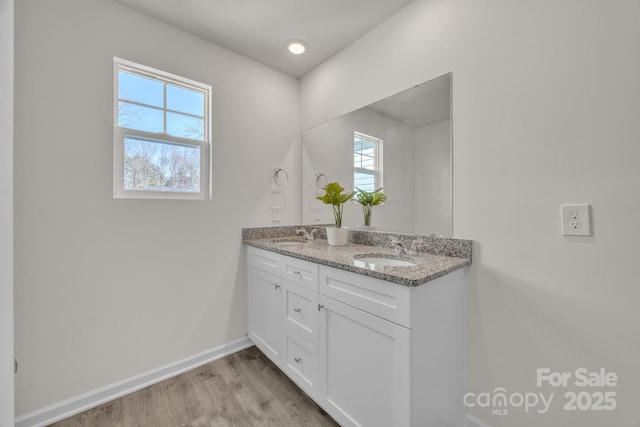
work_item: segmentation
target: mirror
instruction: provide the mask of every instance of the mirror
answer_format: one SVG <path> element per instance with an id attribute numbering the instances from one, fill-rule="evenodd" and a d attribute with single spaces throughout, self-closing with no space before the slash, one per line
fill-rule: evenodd
<path id="1" fill-rule="evenodd" d="M 342 225 L 353 228 L 452 237 L 451 72 L 304 131 L 302 137 L 302 224 L 328 224 L 334 222 L 331 206 L 325 205 L 315 197 L 324 193 L 322 187 L 328 182 L 338 182 L 348 191 L 357 187 L 368 191 L 382 187 L 387 199 L 384 204 L 372 208 L 371 227 L 365 228 L 361 204 L 354 202 L 345 203 Z"/>

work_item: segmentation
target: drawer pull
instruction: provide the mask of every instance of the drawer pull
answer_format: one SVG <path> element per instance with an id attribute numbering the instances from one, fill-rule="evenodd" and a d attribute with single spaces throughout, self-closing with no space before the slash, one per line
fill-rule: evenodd
<path id="1" fill-rule="evenodd" d="M 276 283 L 275 286 L 275 290 L 278 290 L 280 287 L 280 285 Z"/>
<path id="2" fill-rule="evenodd" d="M 299 364 L 301 363 L 301 358 L 294 358 L 294 361 Z"/>
<path id="3" fill-rule="evenodd" d="M 301 274 L 303 274 L 299 271 L 293 271 L 292 274 L 297 275 L 295 276 L 301 277 Z"/>
<path id="4" fill-rule="evenodd" d="M 301 309 L 299 308 L 295 308 L 293 311 L 297 313 L 301 313 Z"/>

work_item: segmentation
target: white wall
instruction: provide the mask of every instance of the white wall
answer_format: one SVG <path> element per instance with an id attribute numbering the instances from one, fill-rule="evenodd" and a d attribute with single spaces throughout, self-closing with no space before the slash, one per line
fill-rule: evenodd
<path id="1" fill-rule="evenodd" d="M 15 209 L 16 352 L 22 366 L 16 380 L 17 416 L 241 338 L 246 334 L 244 276 L 241 227 L 271 224 L 271 176 L 275 166 L 287 169 L 291 181 L 282 193 L 282 224 L 296 223 L 300 219 L 298 80 L 125 8 L 115 2 L 98 0 L 24 0 L 16 2 Z M 114 55 L 213 85 L 213 201 L 114 200 L 112 196 L 112 59 Z"/>
<path id="2" fill-rule="evenodd" d="M 14 406 L 13 339 L 13 181 L 13 95 L 14 27 L 13 23 L 14 11 L 14 0 L 0 0 L 0 427 L 8 427 L 13 425 Z"/>
<path id="3" fill-rule="evenodd" d="M 416 234 L 428 235 L 433 234 L 448 236 L 452 236 L 451 223 L 451 143 L 450 120 L 434 123 L 414 129 L 414 153 L 413 160 L 414 182 L 419 183 L 414 190 L 413 204 L 414 212 L 414 224 L 413 229 Z"/>
<path id="4" fill-rule="evenodd" d="M 489 409 L 474 407 L 469 411 L 494 427 L 580 426 L 584 427 L 638 425 L 640 331 L 640 291 L 637 268 L 640 228 L 634 226 L 640 208 L 638 193 L 640 148 L 640 78 L 640 4 L 637 0 L 536 2 L 521 0 L 417 0 L 301 79 L 301 124 L 306 128 L 446 72 L 453 71 L 454 211 L 454 236 L 474 239 L 474 259 L 468 282 L 468 391 L 480 393 L 503 387 L 509 392 L 556 392 L 552 407 L 546 415 L 513 407 L 506 416 L 492 415 Z M 538 367 L 562 371 L 605 368 L 618 374 L 620 381 L 615 390 L 618 407 L 613 411 L 564 411 L 564 392 L 575 388 L 536 388 L 536 371 Z M 592 203 L 594 236 L 585 238 L 562 237 L 560 230 L 560 203 Z"/>
<path id="5" fill-rule="evenodd" d="M 303 132 L 302 165 L 302 223 L 308 224 L 315 223 L 329 224 L 334 222 L 332 207 L 316 200 L 316 196 L 324 194 L 324 190 L 318 190 L 315 185 L 315 173 L 323 173 L 330 182 L 339 182 L 348 191 L 354 190 L 353 157 L 353 146 L 354 130 L 383 140 L 383 188 L 389 199 L 382 205 L 374 208 L 372 214 L 372 225 L 379 225 L 382 230 L 404 232 L 411 232 L 413 221 L 413 167 L 403 169 L 402 165 L 410 162 L 413 157 L 413 132 L 411 127 L 367 108 L 362 108 Z M 355 202 L 349 202 L 344 206 L 343 226 L 353 227 L 364 224 L 364 220 L 361 206 Z M 321 207 L 321 219 L 317 221 L 314 207 Z"/>

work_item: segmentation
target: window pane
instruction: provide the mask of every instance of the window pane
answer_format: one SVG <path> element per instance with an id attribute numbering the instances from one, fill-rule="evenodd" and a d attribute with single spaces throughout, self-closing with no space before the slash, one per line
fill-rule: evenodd
<path id="1" fill-rule="evenodd" d="M 372 148 L 367 148 L 362 150 L 361 153 L 366 156 L 370 156 L 375 157 L 376 153 L 376 151 L 375 147 L 370 147 Z"/>
<path id="2" fill-rule="evenodd" d="M 167 112 L 167 134 L 197 140 L 203 140 L 204 136 L 203 119 L 195 118 L 193 117 L 175 113 Z"/>
<path id="3" fill-rule="evenodd" d="M 144 107 L 138 105 L 120 101 L 118 104 L 118 126 L 134 129 L 152 132 L 163 132 L 163 112 L 154 108 Z"/>
<path id="4" fill-rule="evenodd" d="M 200 147 L 178 145 L 126 136 L 125 140 L 124 155 L 124 190 L 131 190 L 183 192 L 200 192 Z"/>
<path id="5" fill-rule="evenodd" d="M 123 71 L 118 71 L 118 98 L 126 100 L 133 101 L 162 108 L 164 107 L 163 83 L 147 78 L 139 76 Z"/>
<path id="6" fill-rule="evenodd" d="M 361 150 L 362 152 L 373 153 L 375 148 L 375 143 L 371 142 L 372 141 L 362 139 L 361 142 Z"/>
<path id="7" fill-rule="evenodd" d="M 377 144 L 373 141 L 356 135 L 354 137 L 354 167 L 358 168 L 374 170 L 376 169 Z"/>
<path id="8" fill-rule="evenodd" d="M 171 85 L 167 85 L 167 109 L 199 116 L 204 117 L 204 94 L 190 90 Z"/>
<path id="9" fill-rule="evenodd" d="M 356 187 L 364 191 L 372 192 L 375 191 L 375 175 L 371 174 L 363 173 L 358 171 L 354 171 L 354 188 Z"/>
<path id="10" fill-rule="evenodd" d="M 361 168 L 373 170 L 375 170 L 375 161 L 372 157 L 362 156 Z"/>

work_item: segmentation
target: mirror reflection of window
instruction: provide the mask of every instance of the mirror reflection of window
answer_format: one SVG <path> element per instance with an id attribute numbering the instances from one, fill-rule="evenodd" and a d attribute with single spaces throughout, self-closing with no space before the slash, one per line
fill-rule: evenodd
<path id="1" fill-rule="evenodd" d="M 381 160 L 383 140 L 357 131 L 354 134 L 354 188 L 358 188 L 364 191 L 373 192 L 378 188 L 382 187 L 382 158 Z"/>
<path id="2" fill-rule="evenodd" d="M 331 209 L 315 204 L 317 195 L 316 174 L 323 173 L 333 182 L 337 181 L 350 191 L 354 187 L 370 191 L 383 187 L 388 199 L 374 214 L 377 230 L 412 234 L 452 236 L 452 131 L 451 98 L 452 74 L 447 73 L 316 125 L 302 132 L 302 194 L 301 223 L 329 223 L 334 219 Z M 361 207 L 356 203 L 350 203 L 345 207 L 344 226 L 356 226 L 362 222 Z M 380 139 L 377 159 L 367 157 L 375 142 Z M 376 160 L 379 172 L 377 178 L 365 160 Z"/>

